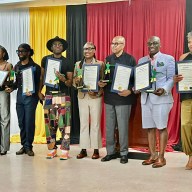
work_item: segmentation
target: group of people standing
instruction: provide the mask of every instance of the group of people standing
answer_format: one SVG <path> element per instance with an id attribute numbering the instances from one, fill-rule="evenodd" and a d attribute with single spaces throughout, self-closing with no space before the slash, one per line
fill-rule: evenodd
<path id="1" fill-rule="evenodd" d="M 106 57 L 105 62 L 97 60 L 95 55 L 96 47 L 92 42 L 87 42 L 83 48 L 83 57 L 81 61 L 76 62 L 74 68 L 69 60 L 62 56 L 62 52 L 66 50 L 68 46 L 67 42 L 63 39 L 58 37 L 51 39 L 47 42 L 47 49 L 53 53 L 44 57 L 41 63 L 41 67 L 32 61 L 33 49 L 27 44 L 21 44 L 18 48 L 17 53 L 19 57 L 19 61 L 14 68 L 16 79 L 12 84 L 8 83 L 1 87 L 0 94 L 4 96 L 0 98 L 1 114 L 1 121 L 7 123 L 1 123 L 1 155 L 5 154 L 9 149 L 9 93 L 18 88 L 16 107 L 20 130 L 21 142 L 22 148 L 16 154 L 18 155 L 26 153 L 30 156 L 35 155 L 32 149 L 32 145 L 35 129 L 35 112 L 38 100 L 45 100 L 44 105 L 45 130 L 47 139 L 48 151 L 47 158 L 51 159 L 57 156 L 56 135 L 58 127 L 62 136 L 60 160 L 68 159 L 69 155 L 70 141 L 70 99 L 69 86 L 79 87 L 82 80 L 82 75 L 78 72 L 82 70 L 84 64 L 99 64 L 100 68 L 98 84 L 99 88 L 98 92 L 86 91 L 78 90 L 78 97 L 80 121 L 80 144 L 81 150 L 76 159 L 81 159 L 88 156 L 87 149 L 91 148 L 94 149 L 92 159 L 99 159 L 99 150 L 102 146 L 100 125 L 102 105 L 102 97 L 104 94 L 104 98 L 106 117 L 106 143 L 107 155 L 100 160 L 103 162 L 118 158 L 115 146 L 115 131 L 117 127 L 119 132 L 120 154 L 120 163 L 124 164 L 128 162 L 128 129 L 131 106 L 136 102 L 136 95 L 141 93 L 142 123 L 144 129 L 147 129 L 150 154 L 150 158 L 142 162 L 143 165 L 152 165 L 153 168 L 158 168 L 166 165 L 166 160 L 164 156 L 168 138 L 167 125 L 169 113 L 173 105 L 173 98 L 171 92 L 173 84 L 182 80 L 182 74 L 175 75 L 175 61 L 173 57 L 160 52 L 161 43 L 159 37 L 155 36 L 149 38 L 147 43 L 149 54 L 139 60 L 138 65 L 150 60 L 152 69 L 156 74 L 155 79 L 152 83 L 152 87 L 150 92 L 134 90 L 134 78 L 133 73 L 130 77 L 130 82 L 127 90 L 122 90 L 117 93 L 111 92 L 111 83 L 113 79 L 116 64 L 122 64 L 133 68 L 136 64 L 134 57 L 124 51 L 125 45 L 125 38 L 122 36 L 117 36 L 113 38 L 111 45 L 112 54 Z M 182 101 L 182 109 L 181 113 L 183 149 L 190 158 L 185 169 L 192 169 L 192 131 L 191 94 L 186 94 L 185 101 Z M 59 81 L 58 86 L 60 88 L 46 86 L 46 90 L 45 97 L 41 92 L 46 71 L 46 64 L 48 58 L 54 58 L 61 61 L 61 68 L 55 74 Z M 35 93 L 27 93 L 24 97 L 22 94 L 22 70 L 30 66 L 34 66 L 35 84 Z M 8 55 L 4 47 L 0 47 L 0 70 L 11 70 L 10 64 L 7 63 Z M 190 52 L 181 56 L 181 60 L 185 59 L 189 61 L 192 57 L 192 32 L 189 32 L 188 39 Z M 156 129 L 160 134 L 160 148 L 159 153 L 156 152 Z M 106 68 L 107 63 L 111 65 L 107 83 L 104 81 L 107 73 Z M 6 102 L 7 114 L 2 108 Z M 61 102 L 53 104 L 53 100 Z M 187 118 L 183 114 L 187 111 Z M 53 94 L 56 90 L 57 94 Z"/>
<path id="2" fill-rule="evenodd" d="M 95 159 L 95 157 L 99 158 L 99 153 L 98 149 L 100 145 L 101 138 L 100 133 L 99 121 L 101 117 L 101 102 L 100 98 L 102 93 L 104 94 L 104 98 L 106 117 L 106 143 L 107 155 L 101 159 L 102 163 L 119 157 L 116 150 L 115 131 L 117 127 L 119 132 L 120 154 L 120 163 L 124 164 L 128 162 L 128 133 L 129 119 L 131 111 L 131 106 L 136 102 L 136 95 L 140 92 L 134 90 L 134 76 L 131 74 L 129 85 L 127 90 L 122 90 L 117 93 L 111 92 L 111 83 L 113 79 L 116 64 L 122 64 L 133 68 L 136 64 L 135 58 L 124 51 L 125 43 L 125 38 L 121 36 L 117 36 L 113 38 L 111 45 L 112 54 L 106 57 L 104 64 L 99 61 L 95 61 L 95 46 L 89 42 L 84 45 L 84 57 L 82 61 L 76 63 L 74 75 L 76 76 L 80 65 L 81 68 L 84 63 L 89 64 L 98 62 L 102 65 L 101 70 L 106 69 L 105 65 L 110 64 L 110 75 L 107 76 L 109 82 L 102 81 L 106 76 L 104 72 L 101 72 L 100 80 L 98 84 L 100 88 L 99 93 L 93 97 L 94 92 L 83 93 L 79 89 L 78 100 L 79 100 L 81 128 L 80 133 L 80 145 L 82 149 L 79 155 L 77 155 L 77 159 L 85 158 L 87 155 L 86 149 L 91 147 L 95 149 L 92 158 Z M 141 92 L 142 118 L 143 128 L 148 129 L 148 136 L 150 153 L 151 155 L 149 159 L 142 162 L 143 165 L 152 165 L 153 168 L 163 167 L 166 163 L 164 156 L 167 140 L 167 126 L 168 116 L 173 104 L 173 100 L 171 92 L 174 83 L 173 81 L 173 77 L 175 73 L 175 62 L 173 57 L 160 52 L 160 38 L 155 36 L 150 38 L 147 43 L 149 52 L 149 55 L 140 59 L 139 64 L 150 60 L 152 67 L 157 71 L 156 80 L 152 85 L 152 93 Z M 160 133 L 160 151 L 158 155 L 156 152 L 156 129 L 158 129 Z M 75 76 L 75 84 L 78 85 L 80 78 Z M 99 115 L 99 117 L 95 114 L 96 108 Z M 95 120 L 97 120 L 97 124 L 95 124 Z"/>

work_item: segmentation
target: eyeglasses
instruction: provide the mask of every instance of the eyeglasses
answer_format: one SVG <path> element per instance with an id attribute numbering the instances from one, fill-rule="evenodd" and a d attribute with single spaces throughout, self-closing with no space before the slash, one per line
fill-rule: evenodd
<path id="1" fill-rule="evenodd" d="M 94 47 L 90 47 L 86 48 L 83 48 L 84 51 L 91 51 L 95 49 Z"/>
<path id="2" fill-rule="evenodd" d="M 21 53 L 24 54 L 22 53 L 27 53 L 29 51 L 25 50 L 16 50 L 17 55 L 18 54 Z"/>
<path id="3" fill-rule="evenodd" d="M 160 45 L 159 44 L 159 42 L 148 42 L 147 45 L 149 47 L 153 45 L 154 46 Z"/>
<path id="4" fill-rule="evenodd" d="M 55 43 L 51 46 L 55 47 L 59 46 L 57 47 L 62 47 L 64 45 L 61 43 Z"/>
<path id="5" fill-rule="evenodd" d="M 113 43 L 112 41 L 111 46 L 117 46 L 121 44 L 124 44 L 122 43 L 117 42 Z"/>

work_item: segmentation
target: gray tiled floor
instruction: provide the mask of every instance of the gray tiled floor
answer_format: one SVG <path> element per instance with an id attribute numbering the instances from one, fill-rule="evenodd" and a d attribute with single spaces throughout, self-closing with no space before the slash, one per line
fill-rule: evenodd
<path id="1" fill-rule="evenodd" d="M 70 192 L 116 192 L 114 191 L 123 192 L 192 192 L 192 170 L 187 171 L 183 168 L 187 162 L 187 157 L 182 153 L 166 153 L 167 164 L 164 168 L 154 169 L 149 166 L 141 166 L 141 160 L 136 160 L 130 159 L 128 164 L 123 165 L 119 163 L 119 159 L 113 160 L 109 162 L 102 162 L 100 160 L 93 160 L 89 157 L 79 160 L 76 159 L 76 155 L 79 153 L 80 149 L 78 145 L 71 146 L 70 159 L 66 161 L 61 161 L 57 158 L 50 160 L 45 159 L 46 149 L 46 145 L 34 145 L 35 157 L 30 157 L 26 155 L 16 156 L 15 152 L 20 148 L 20 144 L 11 144 L 11 151 L 5 156 L 0 156 L 0 192 L 33 192 L 57 191 Z M 105 150 L 104 147 L 101 151 L 101 156 L 105 156 Z M 93 151 L 89 150 L 88 153 L 91 157 Z"/>

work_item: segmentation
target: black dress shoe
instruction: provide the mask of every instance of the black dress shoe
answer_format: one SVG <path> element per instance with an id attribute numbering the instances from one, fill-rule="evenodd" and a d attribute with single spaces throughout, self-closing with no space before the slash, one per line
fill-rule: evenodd
<path id="1" fill-rule="evenodd" d="M 7 151 L 2 152 L 0 154 L 2 155 L 6 155 L 7 153 Z"/>
<path id="2" fill-rule="evenodd" d="M 32 149 L 26 149 L 26 152 L 28 156 L 34 156 L 34 153 Z"/>
<path id="3" fill-rule="evenodd" d="M 18 151 L 17 150 L 16 155 L 19 155 L 26 154 L 26 151 L 24 147 L 23 147 Z"/>
<path id="4" fill-rule="evenodd" d="M 128 163 L 128 159 L 127 155 L 123 155 L 122 157 L 121 155 L 120 163 L 124 164 Z"/>
<path id="5" fill-rule="evenodd" d="M 116 153 L 115 153 L 117 157 L 117 158 L 121 158 L 120 151 L 116 151 Z"/>
<path id="6" fill-rule="evenodd" d="M 102 162 L 109 161 L 113 159 L 116 159 L 117 158 L 116 154 L 111 154 L 113 155 L 107 155 L 101 159 Z"/>

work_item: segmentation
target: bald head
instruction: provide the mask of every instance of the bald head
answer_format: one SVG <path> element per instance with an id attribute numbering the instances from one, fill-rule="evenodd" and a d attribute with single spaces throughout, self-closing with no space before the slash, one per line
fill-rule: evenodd
<path id="1" fill-rule="evenodd" d="M 153 36 L 149 38 L 147 43 L 148 47 L 149 54 L 151 57 L 160 51 L 160 38 L 156 36 Z"/>
<path id="2" fill-rule="evenodd" d="M 152 36 L 148 39 L 148 43 L 150 41 L 154 41 L 159 42 L 160 45 L 160 38 L 157 36 Z"/>
<path id="3" fill-rule="evenodd" d="M 112 41 L 120 42 L 124 44 L 125 46 L 125 38 L 122 36 L 115 36 Z"/>
<path id="4" fill-rule="evenodd" d="M 111 45 L 112 52 L 118 57 L 122 54 L 125 46 L 125 38 L 122 36 L 117 36 L 113 38 Z"/>

